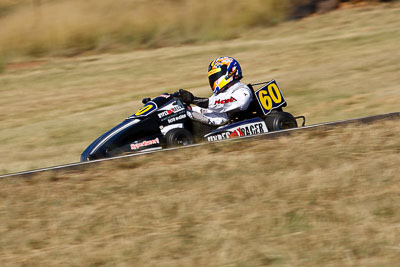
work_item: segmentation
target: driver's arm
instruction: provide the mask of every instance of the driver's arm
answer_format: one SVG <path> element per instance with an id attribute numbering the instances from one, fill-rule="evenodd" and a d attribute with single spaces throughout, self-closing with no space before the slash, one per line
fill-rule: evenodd
<path id="1" fill-rule="evenodd" d="M 193 101 L 191 102 L 194 104 L 202 108 L 208 108 L 209 104 L 209 100 L 208 98 L 204 98 L 194 97 Z"/>

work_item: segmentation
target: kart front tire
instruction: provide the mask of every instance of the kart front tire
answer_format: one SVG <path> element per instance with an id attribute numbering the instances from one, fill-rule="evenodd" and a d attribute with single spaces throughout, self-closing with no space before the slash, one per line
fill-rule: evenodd
<path id="1" fill-rule="evenodd" d="M 293 115 L 287 112 L 280 111 L 278 112 L 273 112 L 266 116 L 265 120 L 264 120 L 266 124 L 269 131 L 276 131 L 288 129 L 293 128 L 297 128 L 298 126 L 297 122 Z"/>
<path id="2" fill-rule="evenodd" d="M 184 146 L 192 144 L 194 139 L 193 136 L 188 130 L 180 128 L 176 128 L 178 129 L 173 129 L 167 132 L 166 136 L 165 134 L 165 139 L 168 147 Z"/>

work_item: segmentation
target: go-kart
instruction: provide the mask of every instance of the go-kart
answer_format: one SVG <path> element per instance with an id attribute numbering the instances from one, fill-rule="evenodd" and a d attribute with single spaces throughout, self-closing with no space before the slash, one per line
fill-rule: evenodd
<path id="1" fill-rule="evenodd" d="M 287 105 L 282 93 L 276 81 L 272 81 L 248 85 L 253 93 L 252 101 L 247 109 L 230 115 L 228 124 L 221 126 L 210 125 L 194 120 L 189 117 L 191 106 L 181 101 L 179 92 L 171 93 L 165 93 L 152 99 L 146 98 L 141 101 L 145 105 L 138 111 L 110 130 L 99 137 L 91 144 L 85 150 L 81 155 L 81 161 L 87 161 L 117 156 L 123 154 L 139 152 L 177 146 L 191 145 L 195 142 L 208 141 L 215 141 L 244 136 L 249 136 L 261 134 L 268 132 L 298 127 L 297 120 L 302 119 L 302 126 L 305 126 L 305 116 L 295 117 L 282 109 Z M 261 86 L 262 87 L 254 91 L 254 86 Z"/>

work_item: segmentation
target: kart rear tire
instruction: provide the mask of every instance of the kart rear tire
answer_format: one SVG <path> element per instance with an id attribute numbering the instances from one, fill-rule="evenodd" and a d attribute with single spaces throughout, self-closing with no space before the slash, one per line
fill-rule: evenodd
<path id="1" fill-rule="evenodd" d="M 176 128 L 178 129 L 173 129 L 167 132 L 166 136 L 165 134 L 165 139 L 168 147 L 184 146 L 192 144 L 194 139 L 193 136 L 188 130 L 180 128 Z"/>
<path id="2" fill-rule="evenodd" d="M 298 126 L 297 122 L 293 115 L 287 112 L 279 111 L 277 112 L 273 112 L 268 115 L 267 116 L 264 121 L 265 121 L 266 125 L 267 125 L 268 131 L 276 131 L 288 129 L 293 128 L 297 128 Z"/>

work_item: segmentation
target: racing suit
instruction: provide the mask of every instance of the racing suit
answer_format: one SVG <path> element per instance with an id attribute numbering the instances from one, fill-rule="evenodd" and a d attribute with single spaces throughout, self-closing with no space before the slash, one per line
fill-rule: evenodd
<path id="1" fill-rule="evenodd" d="M 188 116 L 193 119 L 207 124 L 219 126 L 228 123 L 229 119 L 229 115 L 234 113 L 238 111 L 243 111 L 247 109 L 252 99 L 252 92 L 250 88 L 241 82 L 237 82 L 225 90 L 217 94 L 213 94 L 210 98 L 200 98 L 194 97 L 193 104 L 198 105 L 192 108 L 192 111 L 188 111 Z"/>

